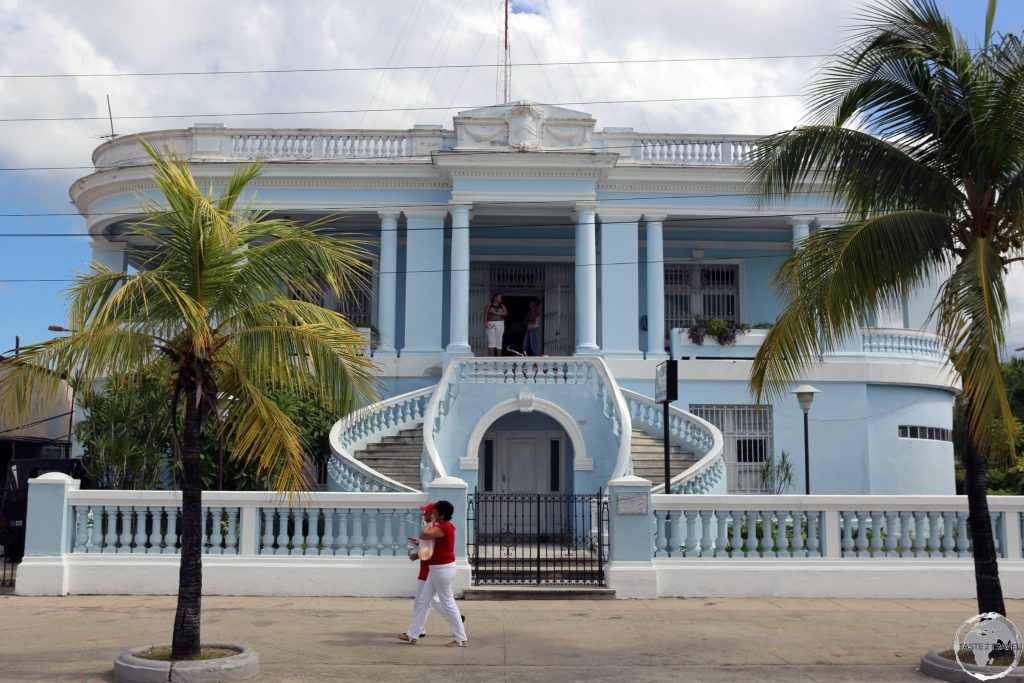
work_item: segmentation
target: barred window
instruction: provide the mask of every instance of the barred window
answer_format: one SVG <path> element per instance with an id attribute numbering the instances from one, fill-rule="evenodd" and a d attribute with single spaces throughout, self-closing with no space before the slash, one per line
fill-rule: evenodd
<path id="1" fill-rule="evenodd" d="M 690 405 L 689 412 L 715 425 L 724 435 L 724 452 L 727 470 L 727 489 L 729 493 L 768 493 L 761 479 L 762 467 L 771 459 L 773 431 L 771 406 L 739 405 Z"/>
<path id="2" fill-rule="evenodd" d="M 739 267 L 734 264 L 664 264 L 665 292 L 666 330 L 690 327 L 696 317 L 707 319 L 719 318 L 738 324 Z"/>
<path id="3" fill-rule="evenodd" d="M 946 441 L 952 442 L 952 433 L 950 429 L 924 426 L 910 425 L 900 425 L 898 428 L 898 434 L 900 438 Z"/>

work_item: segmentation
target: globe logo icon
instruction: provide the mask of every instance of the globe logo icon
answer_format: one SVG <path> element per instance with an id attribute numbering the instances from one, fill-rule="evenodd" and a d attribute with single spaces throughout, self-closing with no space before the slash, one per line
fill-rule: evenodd
<path id="1" fill-rule="evenodd" d="M 1015 625 L 1003 615 L 993 612 L 977 615 L 967 620 L 958 628 L 955 636 L 954 649 L 956 660 L 963 670 L 975 678 L 982 681 L 999 679 L 1007 675 L 1018 665 L 1021 655 L 1022 643 L 1021 634 Z M 965 665 L 996 667 L 1000 667 L 999 671 L 991 674 L 968 670 Z"/>

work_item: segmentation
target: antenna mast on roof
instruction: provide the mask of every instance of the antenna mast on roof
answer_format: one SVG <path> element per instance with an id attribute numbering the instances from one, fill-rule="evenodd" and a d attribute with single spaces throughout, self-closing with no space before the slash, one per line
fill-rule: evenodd
<path id="1" fill-rule="evenodd" d="M 511 0 L 505 0 L 504 25 L 504 50 L 503 73 L 503 102 L 507 104 L 510 100 L 511 76 L 511 66 L 509 36 L 509 11 Z"/>

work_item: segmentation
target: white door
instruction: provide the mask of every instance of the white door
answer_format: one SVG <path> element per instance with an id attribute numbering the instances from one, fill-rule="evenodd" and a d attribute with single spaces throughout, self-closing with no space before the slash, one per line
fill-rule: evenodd
<path id="1" fill-rule="evenodd" d="M 538 493 L 547 492 L 547 472 L 543 466 L 544 458 L 544 439 L 536 435 L 520 436 L 504 435 L 498 441 L 497 468 L 498 477 L 497 491 L 501 493 Z"/>

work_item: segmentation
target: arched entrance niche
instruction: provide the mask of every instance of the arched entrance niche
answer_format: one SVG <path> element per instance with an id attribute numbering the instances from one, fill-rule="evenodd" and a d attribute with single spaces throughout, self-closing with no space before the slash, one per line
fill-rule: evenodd
<path id="1" fill-rule="evenodd" d="M 522 397 L 498 404 L 480 420 L 470 438 L 468 449 L 470 456 L 462 465 L 475 465 L 478 470 L 477 485 L 481 492 L 516 493 L 573 493 L 573 472 L 581 459 L 585 459 L 586 449 L 582 434 L 572 418 L 557 405 L 532 399 L 523 411 Z"/>

